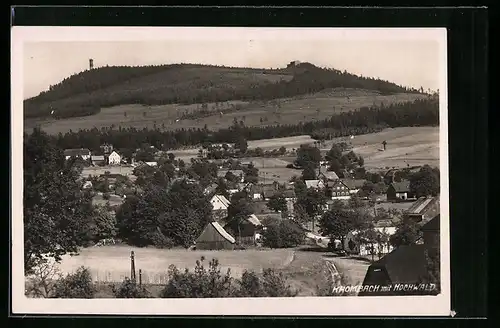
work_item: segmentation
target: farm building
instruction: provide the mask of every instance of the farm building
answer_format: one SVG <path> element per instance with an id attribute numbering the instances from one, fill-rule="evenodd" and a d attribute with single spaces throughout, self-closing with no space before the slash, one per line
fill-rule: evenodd
<path id="1" fill-rule="evenodd" d="M 224 229 L 236 237 L 238 241 L 238 244 L 250 246 L 256 244 L 256 235 L 259 234 L 263 227 L 261 222 L 255 214 L 250 214 L 239 226 L 239 230 L 234 222 L 228 222 L 225 226 L 224 224 Z"/>
<path id="2" fill-rule="evenodd" d="M 81 149 L 65 149 L 64 152 L 65 159 L 67 160 L 73 157 L 81 158 L 84 160 L 89 160 L 91 156 L 91 153 L 89 149 L 79 148 Z"/>
<path id="3" fill-rule="evenodd" d="M 349 188 L 342 180 L 337 180 L 335 181 L 331 181 L 327 182 L 327 186 L 328 192 L 332 200 L 342 200 L 350 199 L 351 195 Z"/>
<path id="4" fill-rule="evenodd" d="M 413 219 L 417 222 L 422 226 L 433 218 L 440 213 L 440 205 L 439 196 L 437 197 L 422 197 L 417 200 L 405 213 L 405 215 Z"/>
<path id="5" fill-rule="evenodd" d="M 211 200 L 210 203 L 212 204 L 213 210 L 227 210 L 230 204 L 230 202 L 225 196 L 221 195 L 214 195 Z"/>
<path id="6" fill-rule="evenodd" d="M 218 177 L 221 178 L 226 178 L 226 176 L 229 172 L 233 174 L 233 175 L 237 177 L 237 181 L 240 183 L 242 183 L 244 182 L 244 178 L 245 176 L 243 171 L 241 170 L 219 170 L 217 174 Z"/>
<path id="7" fill-rule="evenodd" d="M 274 184 L 262 184 L 252 185 L 250 189 L 250 193 L 253 199 L 256 200 L 262 200 L 269 199 L 273 194 L 277 192 L 278 188 L 277 183 L 272 183 Z"/>
<path id="8" fill-rule="evenodd" d="M 341 179 L 342 181 L 349 189 L 350 194 L 354 194 L 359 192 L 365 183 L 367 181 L 363 179 Z"/>
<path id="9" fill-rule="evenodd" d="M 427 275 L 427 263 L 424 245 L 405 245 L 397 248 L 379 260 L 370 265 L 365 276 L 363 283 L 364 286 L 388 286 L 396 284 L 419 284 Z M 408 291 L 399 291 L 394 288 L 389 292 L 379 290 L 380 294 L 372 292 L 368 293 L 359 293 L 358 296 L 376 296 L 381 294 L 386 295 L 408 295 Z"/>
<path id="10" fill-rule="evenodd" d="M 316 179 L 314 180 L 305 180 L 306 187 L 309 189 L 309 188 L 320 189 L 324 188 L 324 184 L 323 181 Z"/>
<path id="11" fill-rule="evenodd" d="M 102 166 L 106 164 L 106 160 L 104 156 L 102 155 L 94 155 L 96 156 L 91 156 L 91 161 L 92 165 L 97 166 Z"/>
<path id="12" fill-rule="evenodd" d="M 403 180 L 399 182 L 394 182 L 390 184 L 387 190 L 387 200 L 390 201 L 406 200 L 414 198 L 410 191 L 410 181 L 406 180 Z"/>
<path id="13" fill-rule="evenodd" d="M 121 162 L 121 157 L 116 151 L 112 151 L 110 155 L 109 153 L 108 160 L 108 164 L 111 165 L 119 165 Z"/>
<path id="14" fill-rule="evenodd" d="M 421 227 L 423 234 L 423 243 L 416 245 L 409 245 L 401 246 L 391 252 L 370 266 L 366 274 L 363 285 L 378 285 L 385 286 L 395 284 L 417 284 L 425 281 L 428 276 L 427 267 L 428 269 L 427 255 L 439 250 L 440 230 L 440 215 L 438 214 Z M 407 295 L 409 292 L 400 292 L 396 291 L 389 295 Z M 374 293 L 364 294 L 368 295 L 377 296 Z M 364 296 L 360 292 L 359 296 Z M 389 294 L 385 291 L 385 295 Z"/>
<path id="15" fill-rule="evenodd" d="M 427 249 L 439 249 L 440 243 L 440 215 L 438 214 L 424 225 L 423 225 L 421 229 L 423 233 L 423 242 Z"/>
<path id="16" fill-rule="evenodd" d="M 223 249 L 230 250 L 234 249 L 234 246 L 236 242 L 233 236 L 230 235 L 218 222 L 212 222 L 207 224 L 203 231 L 197 239 L 196 242 L 196 249 L 201 250 L 219 250 Z"/>
<path id="17" fill-rule="evenodd" d="M 373 245 L 375 255 L 381 254 L 387 254 L 391 252 L 394 248 L 388 242 L 387 238 L 395 233 L 396 229 L 395 227 L 375 227 L 374 230 L 381 238 L 378 243 L 375 239 L 371 241 L 361 237 L 359 237 L 359 231 L 352 231 L 348 233 L 344 240 L 344 248 L 348 253 L 358 255 L 365 256 L 372 254 L 371 248 Z"/>
<path id="18" fill-rule="evenodd" d="M 319 171 L 318 178 L 321 179 L 326 182 L 330 181 L 334 181 L 339 179 L 338 175 L 333 171 L 328 171 L 327 168 L 328 167 L 320 166 Z"/>

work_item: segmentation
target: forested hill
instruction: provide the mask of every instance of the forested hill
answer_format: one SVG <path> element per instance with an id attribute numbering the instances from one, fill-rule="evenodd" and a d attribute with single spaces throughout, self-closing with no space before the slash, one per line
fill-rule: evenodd
<path id="1" fill-rule="evenodd" d="M 57 118 L 84 116 L 95 114 L 103 107 L 127 104 L 159 105 L 177 103 L 186 104 L 229 101 L 230 100 L 267 100 L 313 93 L 326 89 L 339 87 L 372 90 L 383 94 L 406 93 L 419 93 L 414 89 L 406 88 L 387 81 L 359 76 L 338 70 L 321 68 L 308 63 L 303 63 L 296 65 L 289 65 L 285 68 L 278 69 L 231 68 L 227 67 L 190 64 L 160 65 L 135 67 L 125 66 L 107 66 L 84 71 L 67 78 L 38 95 L 24 101 L 24 114 L 26 118 L 48 117 L 52 113 Z"/>

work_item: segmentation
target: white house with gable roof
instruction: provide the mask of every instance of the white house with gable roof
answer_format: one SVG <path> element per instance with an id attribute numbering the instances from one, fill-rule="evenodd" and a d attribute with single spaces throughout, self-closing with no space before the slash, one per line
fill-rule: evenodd
<path id="1" fill-rule="evenodd" d="M 108 164 L 111 165 L 119 165 L 121 162 L 121 156 L 115 151 L 113 151 L 108 157 Z"/>

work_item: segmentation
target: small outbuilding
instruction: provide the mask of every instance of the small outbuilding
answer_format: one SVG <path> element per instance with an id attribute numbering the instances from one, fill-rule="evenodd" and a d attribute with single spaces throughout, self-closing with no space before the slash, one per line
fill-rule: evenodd
<path id="1" fill-rule="evenodd" d="M 235 238 L 228 233 L 218 222 L 212 222 L 207 224 L 203 231 L 197 239 L 196 242 L 196 249 L 201 250 L 221 250 L 223 249 L 230 250 L 234 249 L 235 243 L 236 243 Z"/>

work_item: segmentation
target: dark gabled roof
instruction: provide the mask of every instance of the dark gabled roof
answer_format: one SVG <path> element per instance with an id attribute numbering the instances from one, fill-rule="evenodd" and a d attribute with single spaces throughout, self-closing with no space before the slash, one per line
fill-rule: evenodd
<path id="1" fill-rule="evenodd" d="M 401 182 L 393 182 L 391 185 L 397 193 L 402 193 L 409 192 L 410 190 L 410 181 L 406 180 L 402 180 Z"/>
<path id="2" fill-rule="evenodd" d="M 440 229 L 440 216 L 439 214 L 432 219 L 422 226 L 421 230 L 424 231 L 439 231 Z"/>
<path id="3" fill-rule="evenodd" d="M 274 189 L 264 189 L 262 193 L 265 198 L 269 198 L 275 195 L 280 194 L 280 191 L 277 190 L 273 188 Z"/>
<path id="4" fill-rule="evenodd" d="M 400 246 L 370 266 L 368 270 L 384 268 L 389 276 L 391 283 L 417 283 L 424 277 L 427 275 L 427 264 L 424 245 L 408 245 L 404 246 Z"/>
<path id="5" fill-rule="evenodd" d="M 90 150 L 88 149 L 81 148 L 79 149 L 65 149 L 64 152 L 64 156 L 79 156 L 90 155 Z"/>
<path id="6" fill-rule="evenodd" d="M 328 171 L 327 167 L 323 166 L 321 166 L 320 169 L 320 175 L 324 176 L 327 180 L 335 180 L 339 179 L 338 175 L 333 171 Z"/>
<path id="7" fill-rule="evenodd" d="M 367 180 L 361 179 L 341 179 L 342 182 L 350 189 L 359 189 L 363 186 L 366 181 Z"/>
<path id="8" fill-rule="evenodd" d="M 255 194 L 256 193 L 263 194 L 261 193 L 271 192 L 269 191 L 275 192 L 276 190 L 276 186 L 273 184 L 255 184 L 251 186 L 251 192 Z"/>

